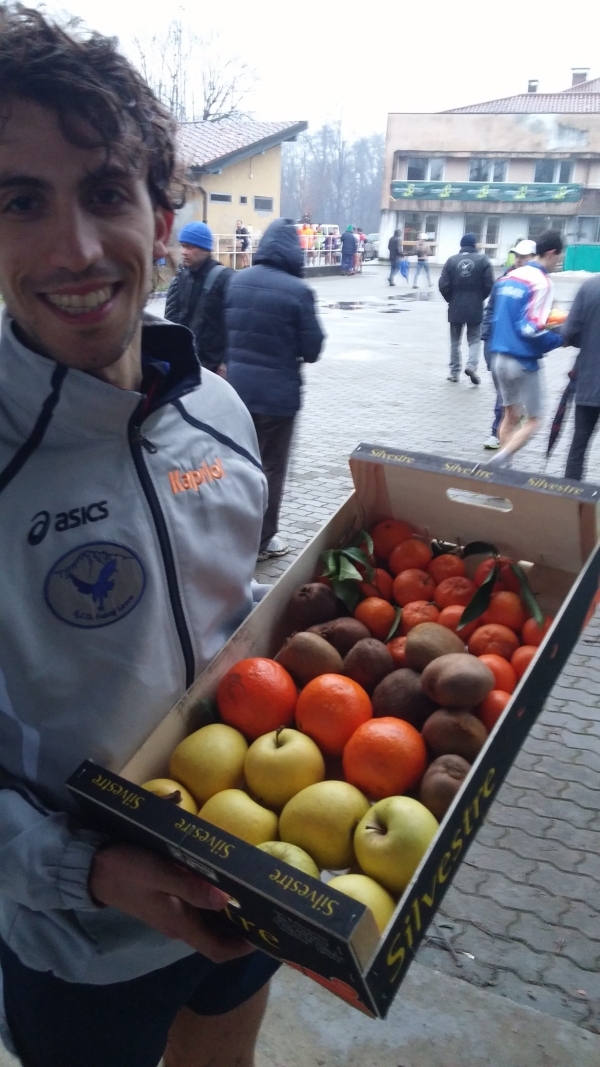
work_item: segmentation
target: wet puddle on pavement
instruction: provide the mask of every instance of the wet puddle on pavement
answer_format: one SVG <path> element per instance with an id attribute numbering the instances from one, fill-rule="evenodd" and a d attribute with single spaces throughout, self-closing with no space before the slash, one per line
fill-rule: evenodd
<path id="1" fill-rule="evenodd" d="M 381 313 L 390 314 L 395 314 L 409 310 L 407 308 L 391 307 L 389 305 L 372 301 L 336 301 L 334 302 L 322 302 L 320 306 L 327 309 L 349 311 L 365 309 L 375 309 Z"/>

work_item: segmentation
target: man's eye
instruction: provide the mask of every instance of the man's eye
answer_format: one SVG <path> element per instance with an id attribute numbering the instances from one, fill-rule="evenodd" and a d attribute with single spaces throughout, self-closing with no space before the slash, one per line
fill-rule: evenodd
<path id="1" fill-rule="evenodd" d="M 29 194 L 23 194 L 11 198 L 5 205 L 3 209 L 4 213 L 15 214 L 20 215 L 30 213 L 39 205 L 38 200 L 33 196 Z"/>
<path id="2" fill-rule="evenodd" d="M 94 191 L 91 198 L 93 203 L 102 206 L 110 207 L 119 206 L 127 201 L 127 197 L 123 190 L 112 187 L 106 187 Z"/>

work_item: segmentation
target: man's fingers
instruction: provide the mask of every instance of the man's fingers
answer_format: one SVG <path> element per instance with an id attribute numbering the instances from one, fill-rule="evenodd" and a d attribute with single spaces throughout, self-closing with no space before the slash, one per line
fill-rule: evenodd
<path id="1" fill-rule="evenodd" d="M 162 932 L 168 937 L 183 941 L 215 963 L 223 963 L 250 954 L 254 948 L 234 934 L 230 935 L 215 928 L 210 923 L 210 917 L 201 915 L 197 909 L 187 904 L 178 897 L 164 898 Z"/>

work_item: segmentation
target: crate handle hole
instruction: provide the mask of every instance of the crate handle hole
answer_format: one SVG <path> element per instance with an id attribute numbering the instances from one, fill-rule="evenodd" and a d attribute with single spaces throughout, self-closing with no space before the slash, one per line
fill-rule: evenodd
<path id="1" fill-rule="evenodd" d="M 502 512 L 509 512 L 513 510 L 513 505 L 511 501 L 506 498 L 493 497 L 486 494 L 482 494 L 460 489 L 450 488 L 446 490 L 447 497 L 452 501 L 467 505 L 480 507 Z"/>

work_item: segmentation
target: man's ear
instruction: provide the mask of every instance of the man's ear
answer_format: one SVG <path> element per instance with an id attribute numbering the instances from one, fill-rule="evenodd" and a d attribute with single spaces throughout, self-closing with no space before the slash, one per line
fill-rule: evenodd
<path id="1" fill-rule="evenodd" d="M 157 260 L 166 256 L 167 252 L 167 247 L 174 221 L 174 212 L 167 210 L 160 206 L 156 206 L 154 211 L 155 219 L 155 232 L 153 250 L 153 259 Z"/>

